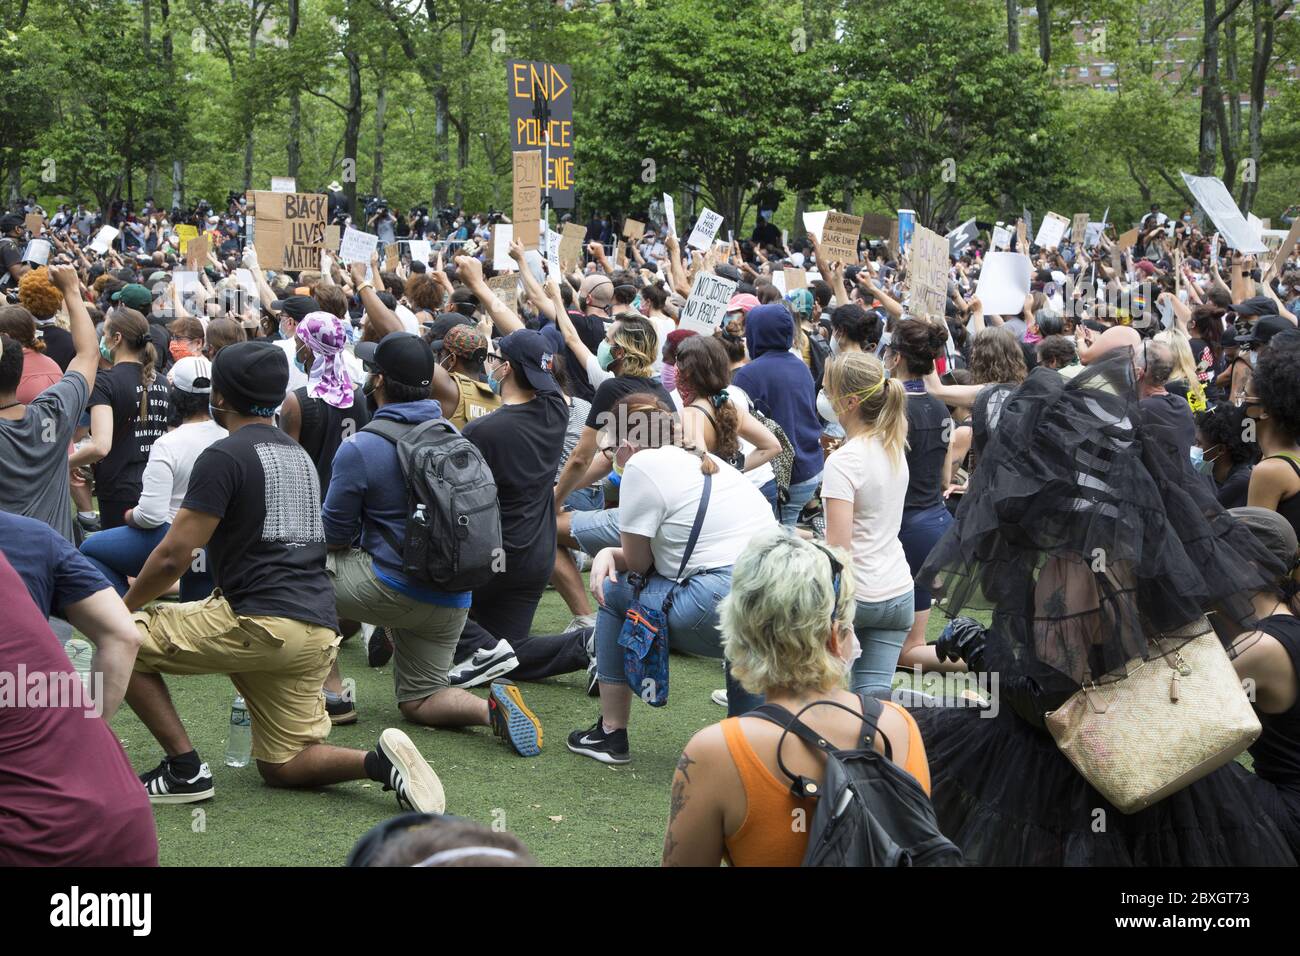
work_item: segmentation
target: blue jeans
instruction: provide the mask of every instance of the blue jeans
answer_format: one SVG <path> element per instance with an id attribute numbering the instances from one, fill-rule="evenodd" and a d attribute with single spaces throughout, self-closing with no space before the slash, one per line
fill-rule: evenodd
<path id="1" fill-rule="evenodd" d="M 669 647 L 674 650 L 716 659 L 723 657 L 718 626 L 718 605 L 730 590 L 732 569 L 728 567 L 695 574 L 679 584 L 652 572 L 640 594 L 641 602 L 658 608 L 671 588 L 673 603 L 668 615 Z M 617 643 L 627 609 L 638 598 L 621 573 L 619 582 L 605 582 L 604 603 L 597 615 L 595 640 L 599 682 L 626 686 L 624 649 Z M 728 672 L 728 714 L 745 712 L 753 707 L 747 705 L 748 695 L 731 679 Z M 746 709 L 732 711 L 737 706 Z"/>
<path id="2" fill-rule="evenodd" d="M 850 678 L 851 689 L 857 693 L 866 693 L 887 700 L 891 690 L 893 677 L 904 641 L 914 621 L 913 592 L 910 590 L 904 594 L 878 602 L 856 602 L 854 630 L 862 649 L 861 656 L 854 662 Z"/>
<path id="3" fill-rule="evenodd" d="M 163 540 L 171 525 L 165 523 L 153 529 L 140 529 L 124 525 L 99 532 L 86 538 L 79 549 L 101 572 L 119 595 L 125 595 L 128 589 L 127 577 L 138 576 L 153 549 Z M 198 563 L 202 571 L 193 570 L 194 565 L 180 578 L 180 601 L 185 602 L 203 600 L 212 593 L 215 584 L 206 565 L 207 556 L 205 548 Z"/>
<path id="4" fill-rule="evenodd" d="M 572 491 L 564 502 L 565 510 L 584 512 L 601 510 L 604 506 L 604 498 L 602 490 L 595 486 L 585 486 Z"/>
<path id="5" fill-rule="evenodd" d="M 797 522 L 798 518 L 804 507 L 814 494 L 821 480 L 821 472 L 814 476 L 798 483 L 792 483 L 789 487 L 787 502 L 781 506 L 780 515 L 781 523 L 788 526 L 794 526 Z"/>
<path id="6" fill-rule="evenodd" d="M 759 488 L 761 492 L 767 500 L 773 511 L 774 517 L 780 518 L 780 511 L 778 503 L 779 497 L 778 486 L 774 477 Z"/>
<path id="7" fill-rule="evenodd" d="M 933 548 L 954 520 L 943 503 L 926 509 L 904 511 L 898 536 L 914 579 Z M 929 589 L 918 585 L 914 590 L 914 609 L 918 611 L 929 610 L 931 606 L 931 593 Z"/>
<path id="8" fill-rule="evenodd" d="M 621 538 L 618 508 L 573 512 L 570 523 L 570 534 L 578 543 L 582 551 L 593 556 L 605 548 L 621 546 Z"/>

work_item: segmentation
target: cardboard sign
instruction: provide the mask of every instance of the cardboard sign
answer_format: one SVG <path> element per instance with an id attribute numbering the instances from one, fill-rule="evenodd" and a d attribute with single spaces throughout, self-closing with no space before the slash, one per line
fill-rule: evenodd
<path id="1" fill-rule="evenodd" d="M 622 235 L 626 238 L 634 242 L 638 241 L 643 237 L 645 230 L 645 223 L 627 217 L 623 224 Z"/>
<path id="2" fill-rule="evenodd" d="M 1049 211 L 1041 223 L 1033 244 L 1045 249 L 1058 248 L 1071 224 L 1070 220 L 1058 214 Z"/>
<path id="3" fill-rule="evenodd" d="M 512 60 L 507 63 L 506 88 L 509 111 L 511 150 L 541 151 L 545 166 L 542 188 L 553 208 L 572 209 L 575 201 L 572 70 L 568 65 Z M 531 215 L 530 220 L 541 219 L 540 215 Z M 516 223 L 524 218 L 516 213 Z"/>
<path id="4" fill-rule="evenodd" d="M 948 239 L 919 224 L 914 227 L 911 250 L 911 313 L 916 316 L 928 316 L 942 320 L 944 316 L 948 285 L 948 274 L 950 266 Z"/>
<path id="5" fill-rule="evenodd" d="M 808 280 L 806 270 L 799 268 L 785 267 L 782 273 L 774 274 L 774 280 L 776 275 L 783 275 L 784 287 L 783 292 L 801 288 L 808 288 Z"/>
<path id="6" fill-rule="evenodd" d="M 679 328 L 692 330 L 702 335 L 711 336 L 721 326 L 725 316 L 727 305 L 738 284 L 709 272 L 700 271 L 695 276 L 691 291 L 681 311 Z"/>
<path id="7" fill-rule="evenodd" d="M 1198 203 L 1210 218 L 1229 246 L 1242 253 L 1249 254 L 1265 252 L 1268 248 L 1260 239 L 1257 231 L 1252 230 L 1222 181 L 1216 177 L 1199 177 L 1181 173 L 1184 181 Z"/>
<path id="8" fill-rule="evenodd" d="M 1085 213 L 1074 214 L 1070 230 L 1070 234 L 1071 242 L 1077 244 L 1086 243 L 1087 229 L 1089 222 L 1089 214 Z"/>
<path id="9" fill-rule="evenodd" d="M 862 219 L 861 233 L 867 237 L 878 238 L 885 238 L 889 236 L 897 221 L 889 216 L 877 214 L 863 214 Z"/>
<path id="10" fill-rule="evenodd" d="M 985 255 L 975 294 L 979 299 L 985 314 L 1018 315 L 1022 313 L 1031 282 L 1031 269 L 1028 257 L 1012 252 L 991 252 Z"/>
<path id="11" fill-rule="evenodd" d="M 25 226 L 33 239 L 41 236 L 44 228 L 44 217 L 38 213 L 30 213 L 25 216 Z"/>
<path id="12" fill-rule="evenodd" d="M 187 251 L 189 242 L 200 234 L 196 226 L 188 224 L 181 224 L 176 227 L 176 231 L 179 242 L 179 251 L 183 256 Z"/>
<path id="13" fill-rule="evenodd" d="M 347 226 L 343 234 L 340 249 L 340 260 L 345 263 L 369 263 L 378 245 L 378 236 Z"/>
<path id="14" fill-rule="evenodd" d="M 862 226 L 862 217 L 831 210 L 827 212 L 822 231 L 821 248 L 824 259 L 831 262 L 838 261 L 848 265 L 859 262 L 858 241 Z"/>
<path id="15" fill-rule="evenodd" d="M 581 260 L 582 251 L 586 233 L 584 225 L 570 222 L 564 224 L 558 247 L 558 256 L 562 272 L 572 272 Z"/>
<path id="16" fill-rule="evenodd" d="M 1285 264 L 1300 237 L 1300 217 L 1292 222 L 1291 227 L 1273 259 L 1264 277 L 1265 283 L 1277 275 Z"/>
<path id="17" fill-rule="evenodd" d="M 326 225 L 325 236 L 325 240 L 323 248 L 332 253 L 337 253 L 341 242 L 341 228 L 338 224 Z"/>
<path id="18" fill-rule="evenodd" d="M 539 231 L 538 224 L 541 218 L 541 191 L 542 153 L 537 150 L 519 150 L 514 152 L 512 159 L 513 173 L 513 204 L 512 218 L 515 226 L 514 237 L 527 249 L 537 249 L 539 242 Z"/>
<path id="19" fill-rule="evenodd" d="M 119 235 L 119 230 L 113 227 L 105 225 L 100 228 L 89 247 L 90 250 L 102 255 L 106 253 L 114 239 Z"/>
<path id="20" fill-rule="evenodd" d="M 1120 251 L 1133 247 L 1136 243 L 1139 236 L 1139 229 L 1136 227 L 1119 236 L 1117 241 L 1116 246 Z"/>
<path id="21" fill-rule="evenodd" d="M 298 271 L 317 268 L 326 239 L 327 197 L 323 194 L 295 193 L 279 193 L 256 190 L 249 205 L 254 218 L 254 244 L 261 268 L 279 271 Z"/>
<path id="22" fill-rule="evenodd" d="M 520 280 L 516 272 L 504 275 L 495 276 L 486 280 L 488 286 L 497 297 L 513 312 L 518 313 L 518 300 Z"/>
<path id="23" fill-rule="evenodd" d="M 714 239 L 723 221 L 723 216 L 704 206 L 688 239 L 688 246 L 705 251 L 711 248 Z"/>
<path id="24" fill-rule="evenodd" d="M 202 270 L 206 264 L 209 250 L 209 243 L 206 236 L 198 236 L 189 240 L 185 253 L 186 268 L 195 271 Z"/>
<path id="25" fill-rule="evenodd" d="M 278 193 L 297 193 L 295 177 L 272 177 L 271 182 L 271 191 Z"/>

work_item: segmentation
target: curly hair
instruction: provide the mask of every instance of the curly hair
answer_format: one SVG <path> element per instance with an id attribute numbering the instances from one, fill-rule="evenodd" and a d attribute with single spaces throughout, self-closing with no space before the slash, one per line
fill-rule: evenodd
<path id="1" fill-rule="evenodd" d="M 47 268 L 43 266 L 25 273 L 20 279 L 18 286 L 19 302 L 38 320 L 48 319 L 59 311 L 63 302 L 63 295 L 50 281 Z"/>
<path id="2" fill-rule="evenodd" d="M 1244 426 L 1245 412 L 1244 408 L 1224 402 L 1213 405 L 1195 416 L 1196 427 L 1201 439 L 1202 447 L 1206 450 L 1222 445 L 1231 462 L 1236 464 L 1253 461 L 1259 447 L 1255 444 L 1244 441 Z"/>
<path id="3" fill-rule="evenodd" d="M 988 328 L 974 336 L 969 365 L 976 384 L 1020 384 L 1028 374 L 1023 352 L 1013 333 L 1003 327 Z"/>
<path id="4" fill-rule="evenodd" d="M 417 311 L 425 311 L 435 314 L 441 310 L 444 297 L 444 292 L 441 286 L 427 273 L 416 273 L 408 280 L 405 290 L 405 297 Z"/>
<path id="5" fill-rule="evenodd" d="M 1293 441 L 1300 437 L 1300 335 L 1292 331 L 1277 334 L 1259 355 L 1253 377 L 1253 388 L 1260 402 L 1278 428 Z"/>
<path id="6" fill-rule="evenodd" d="M 835 307 L 831 314 L 830 320 L 832 331 L 838 333 L 846 340 L 854 343 L 864 350 L 873 351 L 881 336 L 881 324 L 876 313 L 867 311 L 858 305 L 850 303 Z"/>
<path id="7" fill-rule="evenodd" d="M 738 414 L 730 401 L 719 401 L 730 380 L 730 365 L 726 351 L 721 342 L 710 336 L 693 335 L 686 338 L 678 344 L 676 358 L 678 391 L 684 386 L 696 401 L 702 399 L 714 407 L 711 414 L 715 428 L 716 440 L 714 453 L 725 460 L 731 460 L 738 448 Z"/>

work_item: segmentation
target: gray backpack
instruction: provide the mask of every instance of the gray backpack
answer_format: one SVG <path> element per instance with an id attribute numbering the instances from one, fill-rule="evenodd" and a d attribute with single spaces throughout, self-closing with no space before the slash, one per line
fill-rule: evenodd
<path id="1" fill-rule="evenodd" d="M 373 420 L 361 430 L 376 434 L 395 444 L 399 463 L 407 485 L 409 501 L 404 540 L 398 541 L 380 525 L 381 534 L 402 558 L 403 573 L 417 583 L 445 592 L 466 592 L 487 584 L 499 568 L 503 552 L 500 513 L 494 476 L 479 450 L 444 418 L 412 425 L 384 419 Z"/>

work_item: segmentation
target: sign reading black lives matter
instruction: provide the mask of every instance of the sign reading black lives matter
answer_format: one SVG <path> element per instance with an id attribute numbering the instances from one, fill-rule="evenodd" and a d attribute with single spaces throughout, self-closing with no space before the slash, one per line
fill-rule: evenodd
<path id="1" fill-rule="evenodd" d="M 573 97 L 571 68 L 567 65 L 532 61 L 509 61 L 507 65 L 507 96 L 509 108 L 511 151 L 541 150 L 544 158 L 543 196 L 547 187 L 553 208 L 572 209 L 575 203 L 574 183 Z M 545 101 L 550 113 L 548 122 L 544 128 L 534 114 L 537 97 Z M 547 152 L 547 136 L 549 132 L 549 156 Z"/>
<path id="2" fill-rule="evenodd" d="M 737 287 L 737 282 L 702 271 L 696 274 L 690 294 L 681 312 L 679 327 L 694 331 L 705 336 L 711 335 L 721 326 L 729 300 Z"/>

